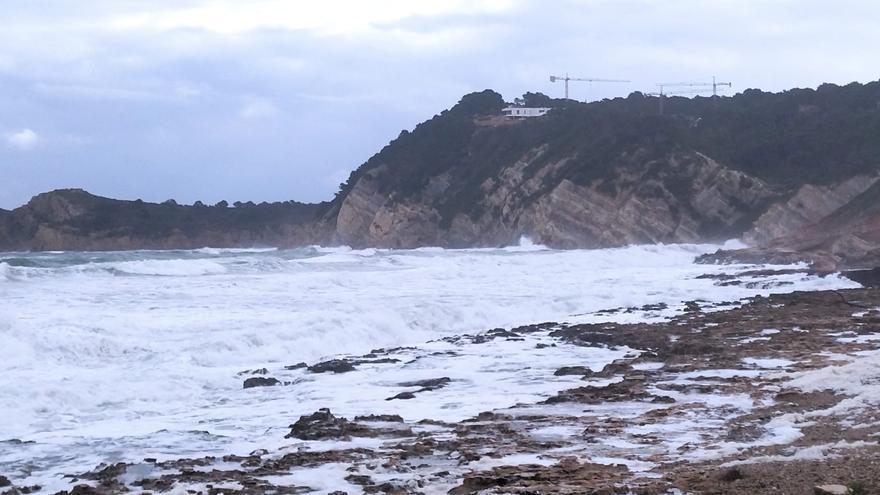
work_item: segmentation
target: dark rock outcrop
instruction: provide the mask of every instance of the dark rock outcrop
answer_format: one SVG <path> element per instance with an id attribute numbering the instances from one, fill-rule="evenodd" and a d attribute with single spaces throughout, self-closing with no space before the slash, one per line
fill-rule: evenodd
<path id="1" fill-rule="evenodd" d="M 302 416 L 294 424 L 290 425 L 291 431 L 285 438 L 297 438 L 303 440 L 344 439 L 353 436 L 375 436 L 375 432 L 367 427 L 343 418 L 335 417 L 328 408 L 323 408 L 310 415 Z"/>
<path id="2" fill-rule="evenodd" d="M 328 372 L 337 373 L 343 373 L 353 371 L 357 368 L 349 361 L 345 359 L 334 359 L 318 363 L 307 368 L 308 371 L 314 373 L 324 373 Z"/>
<path id="3" fill-rule="evenodd" d="M 243 383 L 243 388 L 247 389 L 248 388 L 260 387 L 280 385 L 281 382 L 275 378 L 269 377 L 253 377 L 246 379 Z"/>

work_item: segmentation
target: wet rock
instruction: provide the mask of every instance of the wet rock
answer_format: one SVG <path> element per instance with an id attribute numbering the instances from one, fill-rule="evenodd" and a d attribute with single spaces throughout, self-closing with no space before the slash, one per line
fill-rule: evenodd
<path id="1" fill-rule="evenodd" d="M 685 306 L 684 311 L 690 313 L 697 313 L 701 311 L 701 309 L 697 301 L 687 301 L 686 303 L 685 301 Z"/>
<path id="2" fill-rule="evenodd" d="M 739 425 L 735 426 L 731 426 L 725 436 L 728 441 L 735 442 L 752 442 L 761 437 L 764 433 L 763 429 L 758 425 Z"/>
<path id="3" fill-rule="evenodd" d="M 404 391 L 386 399 L 387 400 L 407 400 L 415 398 L 415 394 L 423 392 L 432 391 L 445 387 L 449 383 L 451 382 L 451 379 L 447 377 L 441 377 L 439 378 L 429 379 L 398 383 L 399 386 L 408 387 L 422 387 L 418 390 L 414 391 Z"/>
<path id="4" fill-rule="evenodd" d="M 738 467 L 734 467 L 726 470 L 719 476 L 720 480 L 726 483 L 730 483 L 741 479 L 744 477 L 742 473 Z"/>
<path id="5" fill-rule="evenodd" d="M 510 419 L 509 415 L 506 417 L 497 413 L 493 411 L 483 411 L 473 418 L 466 421 L 494 421 L 500 419 Z"/>
<path id="6" fill-rule="evenodd" d="M 435 390 L 445 386 L 452 381 L 449 377 L 441 377 L 437 378 L 397 383 L 400 387 L 422 387 L 418 392 L 425 391 Z"/>
<path id="7" fill-rule="evenodd" d="M 538 332 L 552 329 L 560 325 L 556 322 L 543 322 L 543 323 L 527 325 L 522 326 L 513 328 L 510 331 L 518 334 Z"/>
<path id="8" fill-rule="evenodd" d="M 866 287 L 876 288 L 880 286 L 880 268 L 871 268 L 873 269 L 857 270 L 851 270 L 842 272 L 842 275 Z"/>
<path id="9" fill-rule="evenodd" d="M 676 402 L 676 401 L 673 397 L 669 396 L 655 396 L 651 401 L 652 403 L 671 404 Z"/>
<path id="10" fill-rule="evenodd" d="M 590 368 L 585 366 L 563 366 L 558 369 L 554 372 L 554 376 L 570 376 L 574 375 L 579 376 L 591 376 L 594 374 Z"/>
<path id="11" fill-rule="evenodd" d="M 607 465 L 587 463 L 582 464 L 572 458 L 563 458 L 556 464 L 551 466 L 527 465 L 497 467 L 490 470 L 467 475 L 461 485 L 449 491 L 449 495 L 469 495 L 496 488 L 502 489 L 501 493 L 533 494 L 544 493 L 616 493 L 612 480 L 617 480 L 629 473 L 628 469 L 622 465 Z"/>
<path id="12" fill-rule="evenodd" d="M 648 304 L 644 305 L 639 309 L 644 312 L 653 311 L 659 311 L 667 309 L 668 305 L 663 302 L 653 304 Z"/>
<path id="13" fill-rule="evenodd" d="M 350 372 L 356 369 L 352 363 L 344 359 L 334 359 L 326 361 L 307 367 L 308 371 L 314 373 L 323 373 L 327 372 L 340 373 Z"/>
<path id="14" fill-rule="evenodd" d="M 632 366 L 626 361 L 617 360 L 604 366 L 599 375 L 606 378 L 619 374 L 630 372 L 633 370 Z"/>
<path id="15" fill-rule="evenodd" d="M 403 486 L 388 482 L 386 482 L 379 485 L 375 485 L 364 487 L 364 493 L 371 494 L 396 495 L 407 495 L 411 492 Z"/>
<path id="16" fill-rule="evenodd" d="M 644 400 L 652 396 L 644 391 L 644 384 L 639 381 L 626 380 L 601 387 L 586 386 L 562 391 L 546 400 L 545 403 L 550 404 L 569 402 L 574 402 L 588 404 L 597 404 L 605 402 L 613 402 L 639 400 Z"/>
<path id="17" fill-rule="evenodd" d="M 120 462 L 111 465 L 102 464 L 92 472 L 81 474 L 79 477 L 83 479 L 98 480 L 104 482 L 109 482 L 114 480 L 125 473 L 127 469 L 127 464 Z"/>
<path id="18" fill-rule="evenodd" d="M 494 336 L 486 335 L 477 335 L 472 338 L 471 341 L 472 344 L 483 344 L 489 342 L 491 342 L 494 338 Z"/>
<path id="19" fill-rule="evenodd" d="M 359 475 L 351 474 L 353 475 L 346 476 L 345 480 L 352 484 L 362 486 L 372 485 L 373 481 L 371 477 L 366 475 Z"/>
<path id="20" fill-rule="evenodd" d="M 401 423 L 405 420 L 399 415 L 385 414 L 371 414 L 369 415 L 355 416 L 355 421 L 374 422 L 390 422 Z"/>
<path id="21" fill-rule="evenodd" d="M 261 369 L 247 370 L 238 373 L 238 375 L 264 375 L 268 374 L 268 370 L 265 368 L 259 368 Z"/>
<path id="22" fill-rule="evenodd" d="M 390 364 L 399 363 L 401 360 L 394 358 L 380 358 L 376 359 L 364 359 L 356 361 L 354 364 Z"/>
<path id="23" fill-rule="evenodd" d="M 353 436 L 374 436 L 368 427 L 335 416 L 325 407 L 310 415 L 301 416 L 297 422 L 290 426 L 291 432 L 284 438 L 297 438 L 303 440 L 344 439 Z"/>
<path id="24" fill-rule="evenodd" d="M 11 483 L 7 477 L 0 475 L 0 487 L 6 487 L 11 485 Z"/>
<path id="25" fill-rule="evenodd" d="M 688 341 L 684 342 L 677 342 L 669 348 L 670 355 L 689 356 L 695 356 L 716 354 L 721 352 L 722 348 L 707 342 Z"/>
<path id="26" fill-rule="evenodd" d="M 501 328 L 494 328 L 496 329 L 488 330 L 487 334 L 497 337 L 517 338 L 521 335 L 513 331 L 508 330 Z"/>
<path id="27" fill-rule="evenodd" d="M 402 392 L 400 393 L 399 393 L 394 396 L 385 399 L 386 401 L 397 400 L 405 400 L 414 399 L 416 395 L 412 392 Z"/>
<path id="28" fill-rule="evenodd" d="M 93 487 L 85 484 L 75 485 L 71 491 L 70 489 L 69 495 L 101 495 L 100 491 Z M 63 493 L 69 493 L 67 492 L 60 492 Z"/>
<path id="29" fill-rule="evenodd" d="M 299 369 L 306 368 L 308 367 L 307 363 L 303 362 L 298 363 L 293 365 L 290 365 L 283 367 L 287 370 L 295 370 Z"/>
<path id="30" fill-rule="evenodd" d="M 246 389 L 250 388 L 259 387 L 272 386 L 279 385 L 281 382 L 275 378 L 269 377 L 252 377 L 247 379 L 243 383 L 243 388 Z"/>
<path id="31" fill-rule="evenodd" d="M 371 350 L 368 355 L 378 355 L 394 353 L 411 350 L 415 350 L 417 348 L 410 346 L 406 346 L 404 347 L 383 348 L 375 349 Z"/>

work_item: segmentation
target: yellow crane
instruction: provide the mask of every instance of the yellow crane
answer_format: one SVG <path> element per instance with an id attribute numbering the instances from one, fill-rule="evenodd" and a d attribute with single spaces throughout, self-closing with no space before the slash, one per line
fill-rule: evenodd
<path id="1" fill-rule="evenodd" d="M 565 77 L 561 76 L 550 75 L 550 82 L 564 81 L 564 94 L 565 99 L 569 99 L 569 81 L 594 82 L 608 82 L 617 83 L 632 82 L 628 80 L 610 79 L 588 78 L 581 78 L 571 77 L 566 73 Z"/>

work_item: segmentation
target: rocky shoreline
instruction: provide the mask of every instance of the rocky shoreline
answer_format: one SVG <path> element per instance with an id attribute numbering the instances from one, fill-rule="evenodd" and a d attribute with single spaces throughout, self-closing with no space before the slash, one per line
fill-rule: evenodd
<path id="1" fill-rule="evenodd" d="M 558 393 L 507 408 L 485 411 L 458 422 L 428 418 L 414 422 L 386 412 L 347 418 L 325 409 L 297 418 L 279 418 L 280 423 L 291 423 L 284 447 L 260 449 L 249 454 L 185 459 L 145 459 L 141 462 L 101 465 L 86 473 L 71 473 L 69 494 L 166 493 L 245 494 L 268 493 L 392 493 L 396 494 L 549 493 L 655 494 L 674 493 L 812 493 L 818 485 L 852 494 L 880 492 L 880 289 L 854 289 L 773 295 L 711 307 L 692 300 L 673 318 L 650 323 L 542 324 L 443 339 L 451 360 L 471 349 L 507 343 L 534 348 L 554 346 L 558 351 L 599 348 L 616 351 L 622 356 L 603 366 L 562 366 L 554 374 L 563 381 Z M 365 366 L 395 366 L 408 359 L 415 363 L 414 349 L 378 349 L 366 355 L 313 364 L 297 363 L 276 371 L 252 370 L 242 376 L 244 386 L 298 387 L 298 376 L 357 376 Z M 443 389 L 457 387 L 456 379 L 438 375 L 430 379 L 396 383 L 399 393 L 383 398 L 389 404 L 416 404 Z M 0 477 L 0 494 L 44 493 Z M 651 307 L 606 309 L 605 315 L 666 310 Z"/>

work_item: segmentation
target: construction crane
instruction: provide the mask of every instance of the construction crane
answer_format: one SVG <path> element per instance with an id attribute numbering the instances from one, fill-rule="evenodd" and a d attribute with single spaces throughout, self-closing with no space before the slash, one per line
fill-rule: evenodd
<path id="1" fill-rule="evenodd" d="M 697 88 L 702 87 L 706 88 L 711 87 L 713 96 L 717 96 L 718 86 L 725 86 L 732 88 L 732 82 L 717 82 L 715 76 L 712 77 L 712 82 L 689 82 L 667 83 L 658 83 L 657 86 L 660 86 L 662 91 L 662 87 L 692 87 Z"/>
<path id="2" fill-rule="evenodd" d="M 609 79 L 587 78 L 577 78 L 569 77 L 567 73 L 564 77 L 551 75 L 550 80 L 551 82 L 562 81 L 564 82 L 564 91 L 565 99 L 569 99 L 569 81 L 596 82 L 615 82 L 613 83 L 632 82 L 628 80 Z"/>
<path id="3" fill-rule="evenodd" d="M 658 97 L 658 104 L 659 106 L 658 111 L 659 115 L 663 115 L 664 111 L 664 103 L 666 96 L 672 96 L 696 94 L 702 93 L 708 91 L 708 89 L 697 89 L 683 90 L 668 92 L 664 90 L 664 86 L 670 85 L 665 83 L 660 83 L 656 85 L 660 87 L 659 92 L 645 93 L 646 96 L 654 96 Z M 674 86 L 678 84 L 671 84 Z"/>

